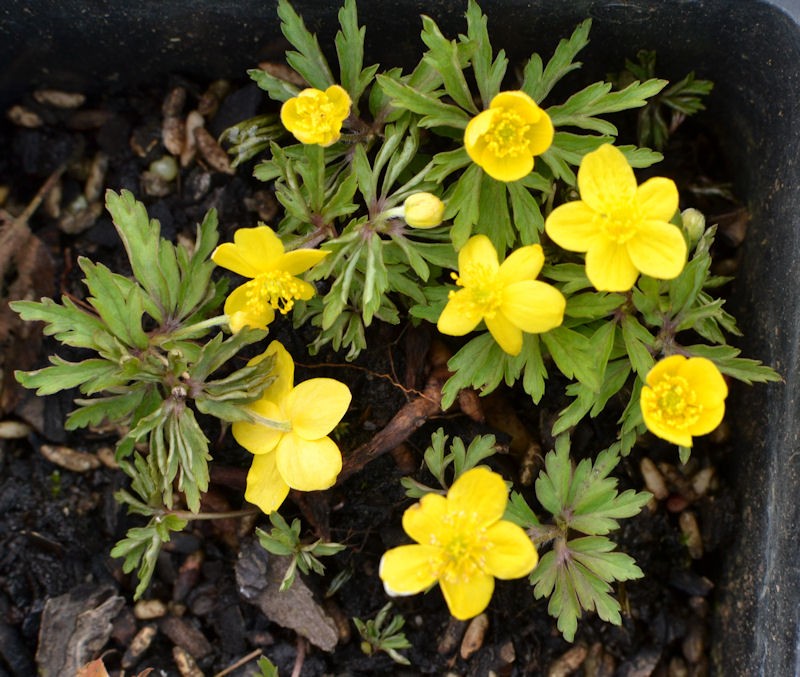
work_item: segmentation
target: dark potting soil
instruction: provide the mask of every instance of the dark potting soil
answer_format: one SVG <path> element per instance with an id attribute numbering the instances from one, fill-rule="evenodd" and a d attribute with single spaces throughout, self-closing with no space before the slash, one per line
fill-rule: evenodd
<path id="1" fill-rule="evenodd" d="M 365 655 L 351 618 L 371 619 L 388 600 L 376 572 L 382 552 L 406 540 L 399 523 L 409 503 L 399 482 L 404 475 L 431 482 L 418 468 L 432 432 L 441 426 L 451 435 L 495 434 L 504 451 L 488 461 L 530 497 L 542 456 L 526 459 L 527 475 L 521 475 L 522 459 L 509 452 L 509 426 L 496 422 L 514 418 L 546 452 L 552 443 L 543 432 L 566 402 L 557 386 L 537 408 L 521 390 L 507 389 L 468 408 L 426 414 L 383 442 L 393 447 L 323 495 L 293 496 L 280 511 L 288 519 L 301 515 L 309 542 L 321 536 L 347 544 L 347 551 L 325 559 L 325 577 L 304 578 L 314 595 L 302 610 L 327 618 L 338 643 L 326 651 L 264 614 L 253 598 L 276 560 L 253 546 L 253 526 L 270 527 L 266 516 L 194 522 L 163 549 L 145 604 L 131 600 L 136 582 L 108 552 L 136 521 L 112 497 L 127 481 L 113 465 L 114 428 L 65 433 L 62 425 L 76 391 L 39 399 L 14 384 L 13 370 L 43 367 L 50 353 L 78 359 L 8 310 L 7 300 L 66 294 L 78 300 L 86 298 L 76 257 L 86 256 L 121 272 L 128 271 L 124 253 L 108 215 L 101 208 L 105 188 L 131 190 L 160 221 L 165 238 L 187 238 L 209 208 L 217 208 L 223 242 L 239 228 L 276 222 L 277 205 L 269 186 L 251 179 L 251 165 L 230 173 L 202 154 L 188 162 L 175 181 L 160 181 L 146 173 L 152 161 L 164 156 L 162 106 L 168 93 L 181 86 L 188 97 L 178 114 L 181 119 L 201 101 L 206 89 L 196 83 L 176 81 L 147 90 L 96 97 L 69 109 L 27 98 L 0 125 L 0 186 L 3 198 L 0 265 L 3 276 L 0 339 L 2 438 L 0 442 L 0 675 L 34 676 L 38 670 L 61 676 L 59 649 L 71 642 L 88 643 L 112 675 L 132 675 L 153 667 L 157 674 L 253 675 L 261 652 L 277 665 L 281 675 L 461 674 L 466 675 L 702 675 L 708 673 L 708 640 L 719 554 L 731 537 L 734 499 L 714 472 L 728 452 L 725 426 L 697 444 L 689 465 L 680 467 L 675 447 L 646 436 L 617 469 L 621 489 L 646 487 L 643 474 L 657 472 L 667 490 L 613 536 L 622 550 L 635 558 L 646 578 L 617 586 L 624 621 L 618 628 L 585 613 L 573 644 L 562 640 L 544 600 L 535 600 L 526 581 L 498 582 L 482 633 L 450 618 L 439 591 L 395 600 L 392 612 L 404 615 L 410 667 L 397 666 L 386 654 Z M 309 358 L 303 348 L 314 336 L 280 321 L 270 328 L 299 362 L 298 378 L 327 375 L 346 381 L 354 396 L 340 443 L 344 455 L 377 439 L 388 423 L 415 400 L 452 347 L 428 328 L 377 326 L 370 329 L 367 350 L 352 364 L 330 350 Z M 687 206 L 698 206 L 721 225 L 716 264 L 723 273 L 734 272 L 747 215 L 719 188 L 725 165 L 704 126 L 686 123 L 678 130 L 658 172 L 675 177 Z M 212 485 L 202 510 L 216 512 L 243 508 L 243 482 L 249 458 L 215 421 L 204 421 L 213 452 Z M 254 115 L 266 105 L 266 96 L 250 84 L 237 83 L 206 122 L 214 137 L 230 124 Z M 572 453 L 580 459 L 608 446 L 614 418 L 584 422 L 575 430 Z M 48 181 L 54 186 L 21 228 L 18 217 Z M 59 625 L 46 620 L 45 605 L 64 621 Z M 504 412 L 486 423 L 486 407 Z M 189 672 L 193 660 L 201 672 Z"/>

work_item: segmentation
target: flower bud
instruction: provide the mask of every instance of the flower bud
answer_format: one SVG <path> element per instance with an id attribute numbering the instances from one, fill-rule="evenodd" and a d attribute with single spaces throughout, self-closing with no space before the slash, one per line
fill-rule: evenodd
<path id="1" fill-rule="evenodd" d="M 442 222 L 445 206 L 443 202 L 436 196 L 427 192 L 421 192 L 410 195 L 404 202 L 404 219 L 408 225 L 417 228 L 432 228 L 437 226 Z"/>
<path id="2" fill-rule="evenodd" d="M 689 241 L 689 246 L 692 247 L 698 242 L 705 232 L 705 216 L 698 210 L 693 208 L 689 208 L 681 212 L 682 223 L 683 229 L 686 234 Z"/>

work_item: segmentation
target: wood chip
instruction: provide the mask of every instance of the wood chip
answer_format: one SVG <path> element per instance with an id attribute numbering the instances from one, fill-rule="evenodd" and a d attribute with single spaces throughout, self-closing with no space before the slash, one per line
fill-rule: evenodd
<path id="1" fill-rule="evenodd" d="M 104 195 L 105 179 L 108 168 L 109 160 L 108 156 L 102 152 L 97 152 L 93 158 L 90 165 L 88 175 L 84 187 L 84 195 L 89 203 L 97 202 Z"/>
<path id="2" fill-rule="evenodd" d="M 32 429 L 30 425 L 23 422 L 10 420 L 0 422 L 0 439 L 17 439 L 26 437 L 30 433 Z"/>
<path id="3" fill-rule="evenodd" d="M 176 156 L 180 156 L 184 150 L 185 140 L 185 124 L 182 118 L 174 117 L 167 117 L 163 119 L 162 130 L 162 141 L 167 151 Z"/>
<path id="4" fill-rule="evenodd" d="M 462 659 L 466 660 L 476 652 L 483 644 L 484 638 L 489 626 L 489 620 L 487 614 L 481 613 L 469 622 L 460 647 L 460 655 Z"/>
<path id="5" fill-rule="evenodd" d="M 547 673 L 547 677 L 567 677 L 577 671 L 581 666 L 587 657 L 588 651 L 587 647 L 582 644 L 577 644 L 570 649 L 549 665 Z"/>
<path id="6" fill-rule="evenodd" d="M 275 77 L 300 87 L 306 87 L 307 83 L 297 72 L 285 64 L 265 61 L 258 64 L 258 68 L 266 72 Z"/>
<path id="7" fill-rule="evenodd" d="M 83 473 L 100 467 L 101 462 L 95 455 L 85 452 L 78 451 L 66 446 L 60 445 L 41 444 L 40 448 L 40 452 L 48 461 L 65 469 L 75 472 Z"/>
<path id="8" fill-rule="evenodd" d="M 193 658 L 189 653 L 179 646 L 174 646 L 172 652 L 175 663 L 182 677 L 204 677 L 204 675 Z"/>
<path id="9" fill-rule="evenodd" d="M 196 110 L 192 110 L 186 118 L 185 127 L 185 137 L 183 150 L 180 155 L 180 163 L 182 167 L 186 167 L 194 160 L 197 150 L 196 130 L 205 127 L 205 121 L 201 113 Z"/>
<path id="10" fill-rule="evenodd" d="M 75 92 L 68 92 L 52 89 L 40 89 L 33 92 L 33 97 L 38 103 L 58 108 L 67 109 L 79 108 L 85 102 L 86 98 L 84 94 Z"/>
<path id="11" fill-rule="evenodd" d="M 37 128 L 43 126 L 43 120 L 37 113 L 27 108 L 20 105 L 13 105 L 7 112 L 7 117 L 15 125 L 27 128 Z"/>
<path id="12" fill-rule="evenodd" d="M 670 494 L 663 476 L 656 465 L 651 459 L 645 457 L 640 460 L 640 468 L 647 490 L 658 500 L 663 500 Z"/>
<path id="13" fill-rule="evenodd" d="M 681 513 L 679 517 L 679 525 L 684 538 L 689 555 L 693 559 L 700 559 L 703 555 L 703 542 L 698 522 L 694 513 L 688 510 Z"/>
<path id="14" fill-rule="evenodd" d="M 165 603 L 157 599 L 152 599 L 148 600 L 139 600 L 134 607 L 134 614 L 137 619 L 142 620 L 150 620 L 163 617 L 167 612 L 167 607 Z"/>
<path id="15" fill-rule="evenodd" d="M 184 649 L 195 659 L 200 659 L 211 653 L 213 649 L 210 643 L 204 634 L 193 625 L 183 619 L 173 616 L 168 616 L 161 619 L 159 623 L 160 630 L 171 639 L 175 645 Z"/>
<path id="16" fill-rule="evenodd" d="M 194 130 L 194 135 L 199 153 L 210 167 L 221 173 L 233 175 L 235 172 L 231 165 L 228 153 L 222 148 L 214 137 L 203 127 L 199 127 Z"/>
<path id="17" fill-rule="evenodd" d="M 156 625 L 146 625 L 139 630 L 130 643 L 122 658 L 121 663 L 122 667 L 127 670 L 139 662 L 152 643 L 158 632 Z"/>

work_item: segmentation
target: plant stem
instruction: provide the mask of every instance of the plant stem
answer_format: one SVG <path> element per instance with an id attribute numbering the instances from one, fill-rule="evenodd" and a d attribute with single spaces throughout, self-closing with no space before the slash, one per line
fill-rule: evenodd
<path id="1" fill-rule="evenodd" d="M 252 515 L 260 512 L 259 508 L 249 508 L 235 511 L 229 511 L 214 513 L 194 513 L 190 511 L 180 510 L 175 510 L 163 511 L 162 516 L 171 515 L 190 521 L 201 520 L 230 519 Z"/>
<path id="2" fill-rule="evenodd" d="M 191 335 L 204 330 L 225 324 L 229 321 L 227 315 L 222 314 L 184 327 L 182 327 L 168 336 L 169 340 L 175 340 L 183 337 L 187 335 Z"/>

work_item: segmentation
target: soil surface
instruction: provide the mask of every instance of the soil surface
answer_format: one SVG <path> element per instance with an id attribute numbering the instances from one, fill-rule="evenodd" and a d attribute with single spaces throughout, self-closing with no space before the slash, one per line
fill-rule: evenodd
<path id="1" fill-rule="evenodd" d="M 265 109 L 267 96 L 248 83 L 234 83 L 213 100 L 205 84 L 177 80 L 145 90 L 97 97 L 63 107 L 41 96 L 20 101 L 0 128 L 0 192 L 2 196 L 0 342 L 2 376 L 0 438 L 0 676 L 67 675 L 68 647 L 83 646 L 91 659 L 102 655 L 110 675 L 133 675 L 153 667 L 158 675 L 253 675 L 262 653 L 277 665 L 281 675 L 457 674 L 626 676 L 707 674 L 709 621 L 719 554 L 729 540 L 733 498 L 714 472 L 728 451 L 725 425 L 697 445 L 689 465 L 680 468 L 675 447 L 646 436 L 618 469 L 621 488 L 643 489 L 660 476 L 665 488 L 637 517 L 625 521 L 615 540 L 645 571 L 645 578 L 616 588 L 623 607 L 623 624 L 617 628 L 585 614 L 572 645 L 561 638 L 543 600 L 536 601 L 526 581 L 499 582 L 483 626 L 452 621 L 439 591 L 395 600 L 392 612 L 404 615 L 410 667 L 397 665 L 384 653 L 366 656 L 351 618 L 370 619 L 389 601 L 376 573 L 383 551 L 406 541 L 399 522 L 409 503 L 399 482 L 405 474 L 432 483 L 420 470 L 422 453 L 438 426 L 469 441 L 476 434 L 494 433 L 503 451 L 489 461 L 530 498 L 542 457 L 521 459 L 510 451 L 510 430 L 491 411 L 516 420 L 546 452 L 552 442 L 541 432 L 565 404 L 559 387 L 536 409 L 521 390 L 505 389 L 485 401 L 472 397 L 445 413 L 435 403 L 447 355 L 455 349 L 426 328 L 377 326 L 370 331 L 369 349 L 354 364 L 331 352 L 307 358 L 304 348 L 313 336 L 279 321 L 271 330 L 298 360 L 298 379 L 326 375 L 346 381 L 354 395 L 340 444 L 351 474 L 328 493 L 291 496 L 280 512 L 289 520 L 300 515 L 308 541 L 323 536 L 348 545 L 344 552 L 324 559 L 325 575 L 303 578 L 288 614 L 310 614 L 305 637 L 263 600 L 277 595 L 270 583 L 283 564 L 254 545 L 253 527 L 270 528 L 266 516 L 194 522 L 164 548 L 144 603 L 131 600 L 136 582 L 108 552 L 136 521 L 112 497 L 127 479 L 113 464 L 114 428 L 65 433 L 62 425 L 76 391 L 39 399 L 15 385 L 13 370 L 39 368 L 54 351 L 71 360 L 80 357 L 41 336 L 40 327 L 23 325 L 7 307 L 7 300 L 65 294 L 85 299 L 77 258 L 83 255 L 121 272 L 128 270 L 121 245 L 102 203 L 105 188 L 131 190 L 161 223 L 165 238 L 193 237 L 193 228 L 211 206 L 218 210 L 222 241 L 230 240 L 235 229 L 276 222 L 277 205 L 269 186 L 251 179 L 251 164 L 230 172 L 214 149 L 188 157 L 176 180 L 167 181 L 147 171 L 164 154 L 164 102 L 177 86 L 186 94 L 174 117 L 180 120 L 201 107 L 212 141 L 226 127 Z M 716 189 L 723 170 L 703 163 L 716 156 L 712 136 L 700 126 L 685 124 L 665 155 L 679 160 L 658 170 L 677 177 L 682 196 L 724 225 L 717 264 L 721 271 L 732 272 L 747 216 Z M 240 509 L 248 457 L 214 421 L 205 422 L 212 444 L 212 487 L 202 506 L 208 512 Z M 594 454 L 609 444 L 605 419 L 580 424 L 572 445 L 576 458 Z M 371 459 L 363 468 L 351 461 L 352 457 Z"/>

